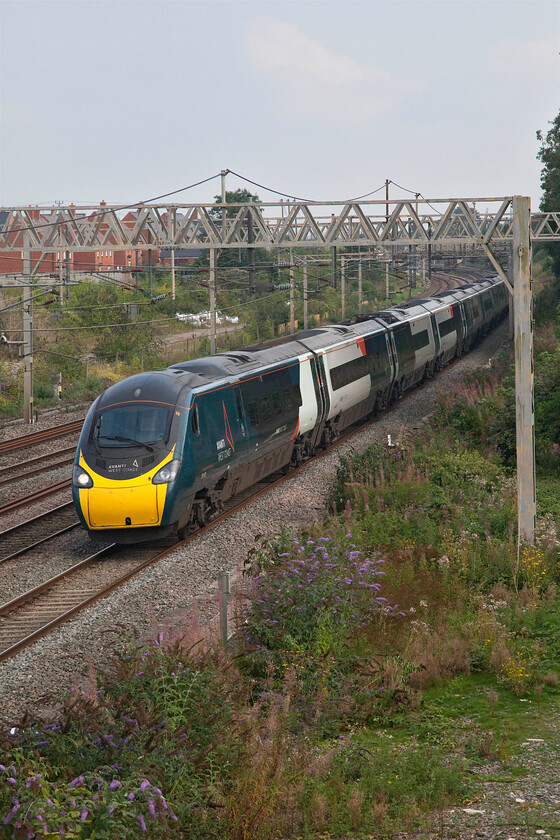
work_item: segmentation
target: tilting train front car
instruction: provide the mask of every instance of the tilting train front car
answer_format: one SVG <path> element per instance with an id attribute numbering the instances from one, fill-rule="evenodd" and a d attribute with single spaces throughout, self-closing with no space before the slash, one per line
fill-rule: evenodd
<path id="1" fill-rule="evenodd" d="M 263 368 L 258 354 L 235 353 L 191 361 L 164 370 L 135 375 L 109 388 L 92 405 L 83 428 L 74 465 L 73 498 L 82 524 L 92 536 L 124 543 L 152 540 L 174 534 L 184 535 L 189 529 L 204 525 L 221 510 L 223 503 L 264 476 L 290 464 L 297 436 L 304 436 L 315 427 L 317 417 L 316 398 L 306 353 L 294 359 L 284 352 L 281 359 Z M 301 389 L 310 396 L 310 404 L 302 407 Z M 245 371 L 242 381 L 236 374 L 239 369 Z"/>

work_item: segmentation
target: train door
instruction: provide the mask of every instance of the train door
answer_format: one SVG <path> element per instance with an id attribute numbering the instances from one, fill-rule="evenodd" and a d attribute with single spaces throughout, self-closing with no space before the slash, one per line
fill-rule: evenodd
<path id="1" fill-rule="evenodd" d="M 436 360 L 439 355 L 441 347 L 441 343 L 440 336 L 436 319 L 435 314 L 432 313 L 430 316 L 431 323 L 435 350 L 435 356 Z"/>
<path id="2" fill-rule="evenodd" d="M 317 446 L 321 439 L 324 427 L 328 416 L 330 404 L 330 400 L 325 380 L 325 372 L 323 356 L 314 355 L 310 361 L 315 394 L 318 410 L 318 415 L 312 442 L 313 446 Z"/>
<path id="3" fill-rule="evenodd" d="M 239 383 L 236 383 L 231 390 L 230 412 L 226 415 L 231 431 L 236 451 L 241 457 L 245 457 L 250 446 L 247 415 L 244 407 L 241 389 Z"/>
<path id="4" fill-rule="evenodd" d="M 397 379 L 399 372 L 398 358 L 392 330 L 386 333 L 387 347 L 391 370 L 391 379 L 393 382 Z"/>

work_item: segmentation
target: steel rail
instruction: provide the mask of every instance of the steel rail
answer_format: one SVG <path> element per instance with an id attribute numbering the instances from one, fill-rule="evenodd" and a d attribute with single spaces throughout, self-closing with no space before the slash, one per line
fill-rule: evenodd
<path id="1" fill-rule="evenodd" d="M 80 570 L 91 565 L 98 557 L 107 553 L 114 546 L 110 546 L 99 551 L 58 575 L 18 596 L 0 607 L 0 619 L 32 602 L 43 593 L 52 588 Z M 4 661 L 43 636 L 72 616 L 102 596 L 99 592 L 93 596 L 83 600 L 58 616 L 44 623 L 34 630 L 2 650 L 0 650 L 0 662 Z M 4 622 L 0 620 L 0 640 Z"/>
<path id="2" fill-rule="evenodd" d="M 76 446 L 70 447 L 29 460 L 24 464 L 14 464 L 6 467 L 0 468 L 0 487 L 19 481 L 23 481 L 46 472 L 53 471 L 59 468 L 72 464 L 76 450 Z M 58 456 L 64 456 L 62 459 L 53 463 L 47 463 Z M 27 472 L 21 472 L 27 468 L 30 468 Z M 34 467 L 38 464 L 42 464 L 44 466 Z"/>
<path id="3" fill-rule="evenodd" d="M 8 553 L 0 557 L 0 564 L 16 557 L 59 535 L 75 528 L 80 524 L 75 514 L 73 502 L 68 502 L 0 532 L 0 545 L 8 548 Z M 56 530 L 42 535 L 32 543 L 26 542 L 22 545 L 20 540 L 18 545 L 18 537 L 28 531 L 37 527 L 41 530 L 41 525 L 46 525 L 48 518 L 64 516 L 67 512 L 71 514 L 72 520 L 69 524 L 61 528 L 57 525 Z M 30 538 L 24 536 L 24 541 Z"/>
<path id="4" fill-rule="evenodd" d="M 25 507 L 71 486 L 72 482 L 72 478 L 70 477 L 48 487 L 34 492 L 24 497 L 10 501 L 0 506 L 0 515 Z"/>
<path id="5" fill-rule="evenodd" d="M 15 451 L 50 440 L 80 431 L 83 425 L 85 417 L 79 420 L 64 424 L 17 438 L 0 442 L 0 454 Z"/>

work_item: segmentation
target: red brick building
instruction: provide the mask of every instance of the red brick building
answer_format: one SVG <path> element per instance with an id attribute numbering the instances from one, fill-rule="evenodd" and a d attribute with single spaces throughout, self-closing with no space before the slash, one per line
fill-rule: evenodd
<path id="1" fill-rule="evenodd" d="M 121 271 L 148 264 L 149 260 L 147 251 L 125 250 L 114 250 L 108 245 L 101 250 L 68 253 L 70 272 Z M 15 230 L 11 238 L 14 251 L 0 251 L 0 274 L 22 274 L 24 267 L 24 236 L 22 230 Z M 66 255 L 65 251 L 45 254 L 37 251 L 32 251 L 32 264 L 34 269 L 40 259 L 40 265 L 35 273 L 42 274 L 48 273 L 59 274 L 60 264 L 62 260 L 62 269 L 66 273 Z M 27 213 L 31 219 L 39 224 L 51 224 L 52 220 L 41 213 L 40 209 L 30 208 Z M 133 229 L 137 220 L 137 214 L 130 211 L 121 221 L 122 225 Z M 151 250 L 151 264 L 159 264 L 161 259 L 161 251 L 155 248 Z M 102 235 L 109 230 L 108 224 L 102 224 L 98 232 Z M 76 219 L 85 219 L 85 213 L 75 213 Z M 5 220 L 2 217 L 7 211 L 0 211 L 0 223 Z M 96 215 L 92 213 L 88 220 L 93 220 Z M 100 207 L 104 206 L 106 202 L 101 202 Z"/>

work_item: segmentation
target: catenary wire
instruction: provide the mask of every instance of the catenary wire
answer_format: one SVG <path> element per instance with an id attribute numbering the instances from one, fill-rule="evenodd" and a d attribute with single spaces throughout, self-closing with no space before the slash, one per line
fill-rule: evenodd
<path id="1" fill-rule="evenodd" d="M 250 179 L 232 170 L 228 170 L 229 173 L 259 188 L 278 195 L 300 201 L 320 204 L 331 203 L 330 201 L 324 202 L 312 199 L 308 199 L 292 195 L 271 188 Z M 342 203 L 346 203 L 363 199 L 380 191 L 385 188 L 385 183 L 382 186 L 364 195 L 349 199 L 345 199 Z"/>

